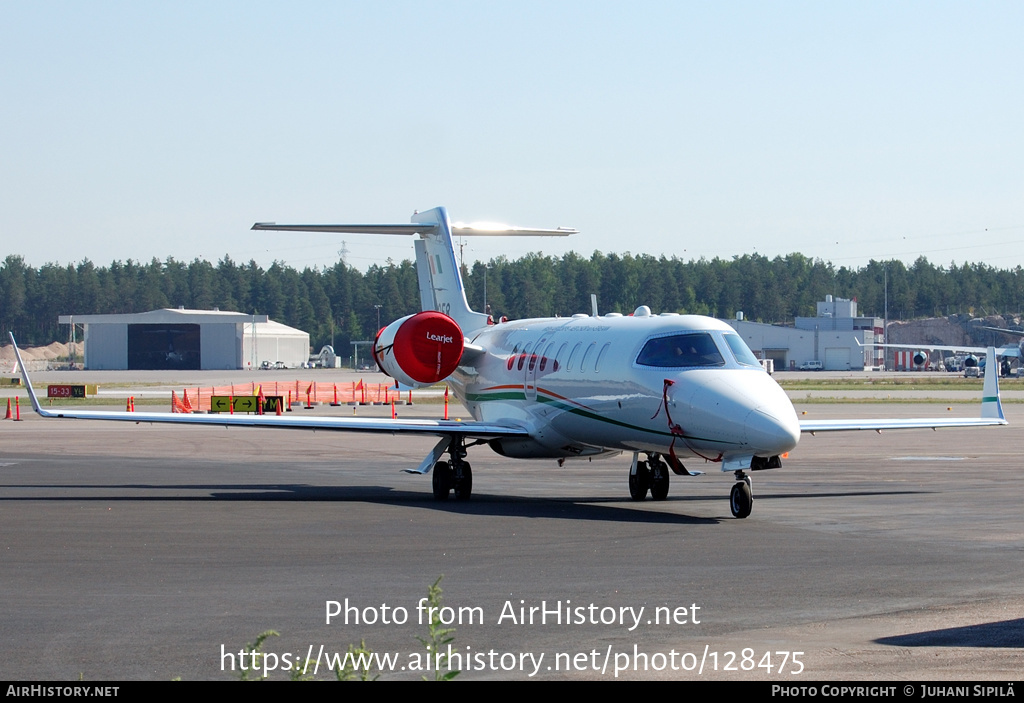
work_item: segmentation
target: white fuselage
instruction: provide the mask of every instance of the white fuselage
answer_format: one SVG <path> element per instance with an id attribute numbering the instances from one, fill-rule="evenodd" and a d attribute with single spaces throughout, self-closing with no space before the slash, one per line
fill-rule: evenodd
<path id="1" fill-rule="evenodd" d="M 731 327 L 711 318 L 689 315 L 536 318 L 491 326 L 466 334 L 468 342 L 486 350 L 459 367 L 451 379 L 456 394 L 478 421 L 521 423 L 530 429 L 531 439 L 491 442 L 495 450 L 513 457 L 571 457 L 623 451 L 651 452 L 729 462 L 729 458 L 780 455 L 795 447 L 801 430 L 793 407 L 783 390 L 761 367 Z"/>

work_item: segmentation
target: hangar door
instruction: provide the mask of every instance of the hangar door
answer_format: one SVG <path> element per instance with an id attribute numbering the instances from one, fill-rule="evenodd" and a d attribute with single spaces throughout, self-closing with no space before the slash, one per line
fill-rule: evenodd
<path id="1" fill-rule="evenodd" d="M 850 349 L 847 347 L 839 348 L 825 348 L 824 369 L 833 371 L 842 370 L 848 370 L 851 368 L 850 359 Z"/>
<path id="2" fill-rule="evenodd" d="M 766 349 L 762 349 L 764 358 L 773 360 L 775 370 L 784 370 L 788 369 L 788 363 L 787 359 L 788 349 Z"/>
<path id="3" fill-rule="evenodd" d="M 196 324 L 129 324 L 127 337 L 128 347 L 128 370 L 197 370 L 201 369 L 200 342 L 200 326 Z"/>

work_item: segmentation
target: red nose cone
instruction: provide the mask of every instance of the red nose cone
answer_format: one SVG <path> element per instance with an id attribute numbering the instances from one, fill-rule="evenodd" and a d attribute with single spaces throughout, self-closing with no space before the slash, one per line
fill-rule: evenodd
<path id="1" fill-rule="evenodd" d="M 464 340 L 462 332 L 458 325 L 453 319 L 442 313 L 434 311 L 424 311 L 413 316 L 401 325 L 395 336 L 393 351 L 396 360 L 404 372 L 410 377 L 420 383 L 435 383 L 449 376 L 457 367 L 462 355 Z"/>

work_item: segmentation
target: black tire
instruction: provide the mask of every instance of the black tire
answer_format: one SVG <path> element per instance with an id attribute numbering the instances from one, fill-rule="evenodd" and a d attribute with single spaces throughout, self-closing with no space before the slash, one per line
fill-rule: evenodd
<path id="1" fill-rule="evenodd" d="M 635 474 L 631 473 L 629 476 L 629 490 L 631 498 L 635 501 L 641 501 L 645 499 L 649 488 L 650 480 L 650 475 L 647 463 L 642 461 L 637 463 L 637 469 Z"/>
<path id="2" fill-rule="evenodd" d="M 448 499 L 452 486 L 453 480 L 452 471 L 449 463 L 445 461 L 440 461 L 435 464 L 432 474 L 432 483 L 433 493 L 435 500 L 444 501 Z"/>
<path id="3" fill-rule="evenodd" d="M 473 482 L 471 466 L 468 462 L 462 462 L 460 470 L 452 476 L 455 498 L 462 501 L 470 499 L 472 492 L 472 486 Z"/>
<path id="4" fill-rule="evenodd" d="M 670 480 L 669 473 L 667 467 L 664 463 L 660 462 L 652 465 L 650 479 L 649 481 L 652 500 L 658 501 L 665 500 L 669 492 Z"/>
<path id="5" fill-rule="evenodd" d="M 730 506 L 733 516 L 738 519 L 742 519 L 748 517 L 752 509 L 752 495 L 750 487 L 745 481 L 738 481 L 733 487 L 730 496 Z"/>

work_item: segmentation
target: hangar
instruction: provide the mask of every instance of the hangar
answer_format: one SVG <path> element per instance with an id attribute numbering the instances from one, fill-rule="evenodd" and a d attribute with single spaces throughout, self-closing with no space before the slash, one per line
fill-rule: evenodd
<path id="1" fill-rule="evenodd" d="M 259 368 L 264 361 L 273 364 L 280 361 L 289 367 L 299 367 L 309 359 L 309 333 L 270 321 L 267 315 L 254 315 L 216 310 L 190 310 L 178 308 L 131 314 L 60 316 L 59 323 L 84 326 L 84 367 L 91 370 L 214 370 Z"/>
<path id="2" fill-rule="evenodd" d="M 814 367 L 829 370 L 861 370 L 883 366 L 882 349 L 878 347 L 864 346 L 883 342 L 883 321 L 879 318 L 857 316 L 857 300 L 838 298 L 828 295 L 825 300 L 817 302 L 817 317 L 796 317 L 793 326 L 774 325 L 745 321 L 739 312 L 736 320 L 724 320 L 732 326 L 759 358 L 772 359 L 776 370 L 796 370 L 808 362 L 821 362 Z"/>

